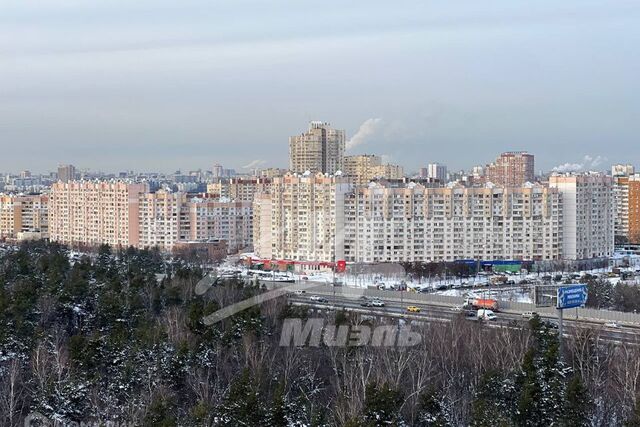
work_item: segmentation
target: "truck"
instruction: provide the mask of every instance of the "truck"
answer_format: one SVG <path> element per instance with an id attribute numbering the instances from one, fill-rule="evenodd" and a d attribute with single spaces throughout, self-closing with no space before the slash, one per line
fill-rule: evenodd
<path id="1" fill-rule="evenodd" d="M 487 309 L 495 311 L 498 311 L 499 306 L 498 301 L 494 299 L 480 298 L 467 298 L 465 302 L 465 307 L 470 307 L 474 309 Z"/>
<path id="2" fill-rule="evenodd" d="M 492 310 L 485 309 L 481 309 L 477 311 L 477 318 L 480 320 L 486 320 L 490 321 L 495 320 L 498 318 Z"/>

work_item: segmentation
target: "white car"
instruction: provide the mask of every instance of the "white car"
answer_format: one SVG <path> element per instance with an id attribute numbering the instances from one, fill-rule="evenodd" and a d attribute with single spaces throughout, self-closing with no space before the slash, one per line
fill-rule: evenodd
<path id="1" fill-rule="evenodd" d="M 372 300 L 371 302 L 371 306 L 376 307 L 384 307 L 385 305 L 385 303 L 383 301 L 379 300 Z"/>
<path id="2" fill-rule="evenodd" d="M 537 312 L 532 311 L 528 311 L 523 313 L 522 312 L 522 317 L 526 319 L 530 319 L 537 315 L 538 315 Z"/>
<path id="3" fill-rule="evenodd" d="M 608 322 L 604 324 L 605 327 L 614 328 L 620 328 L 620 325 L 618 323 L 614 322 Z"/>

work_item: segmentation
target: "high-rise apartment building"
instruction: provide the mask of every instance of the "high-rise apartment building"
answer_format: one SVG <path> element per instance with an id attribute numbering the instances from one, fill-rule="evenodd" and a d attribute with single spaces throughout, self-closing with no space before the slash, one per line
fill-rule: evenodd
<path id="1" fill-rule="evenodd" d="M 629 175 L 614 175 L 613 180 L 614 217 L 614 237 L 623 241 L 627 241 L 629 238 Z"/>
<path id="2" fill-rule="evenodd" d="M 505 152 L 500 155 L 493 164 L 487 165 L 484 171 L 486 181 L 499 186 L 514 187 L 521 186 L 527 182 L 534 182 L 535 176 L 535 169 L 534 156 L 526 152 Z"/>
<path id="3" fill-rule="evenodd" d="M 381 157 L 374 155 L 366 155 L 361 155 L 345 156 L 344 163 L 343 175 L 348 176 L 357 185 L 364 185 L 373 180 L 379 178 L 395 180 L 404 178 L 404 170 L 402 166 L 390 164 L 383 164 Z"/>
<path id="4" fill-rule="evenodd" d="M 19 240 L 33 238 L 44 238 L 48 237 L 48 195 L 0 195 L 0 238 L 17 239 Z"/>
<path id="5" fill-rule="evenodd" d="M 346 194 L 344 204 L 344 257 L 349 262 L 402 262 L 451 261 L 459 259 L 483 259 L 556 260 L 562 257 L 561 227 L 562 223 L 562 210 L 560 197 L 557 191 L 540 185 L 506 188 L 491 186 L 483 188 L 466 188 L 460 185 L 444 188 L 428 188 L 412 182 L 398 187 L 377 183 L 365 188 L 358 188 Z"/>
<path id="6" fill-rule="evenodd" d="M 273 179 L 271 194 L 257 196 L 254 207 L 260 219 L 254 219 L 254 247 L 258 256 L 282 259 L 313 261 L 334 261 L 343 257 L 343 207 L 344 195 L 352 186 L 345 177 L 338 176 L 320 174 L 289 175 Z M 267 241 L 271 241 L 271 251 L 268 247 Z M 270 226 L 266 225 L 269 219 Z"/>
<path id="7" fill-rule="evenodd" d="M 223 240 L 227 242 L 227 248 L 230 253 L 235 253 L 239 251 L 250 249 L 253 243 L 253 202 L 244 200 L 230 201 L 196 197 L 191 199 L 187 205 L 187 212 L 188 220 L 185 238 L 192 241 Z"/>
<path id="8" fill-rule="evenodd" d="M 563 214 L 563 258 L 568 259 L 587 259 L 610 256 L 614 253 L 614 221 L 613 178 L 599 173 L 590 172 L 580 174 L 572 173 L 562 174 L 554 173 L 549 179 L 549 186 L 558 190 L 562 196 Z"/>
<path id="9" fill-rule="evenodd" d="M 428 164 L 427 169 L 427 178 L 436 179 L 442 182 L 447 182 L 447 166 L 436 163 L 431 163 L 433 164 Z"/>
<path id="10" fill-rule="evenodd" d="M 611 175 L 615 177 L 618 176 L 629 176 L 634 174 L 635 173 L 635 169 L 633 165 L 626 164 L 617 164 L 612 166 L 611 171 Z"/>
<path id="11" fill-rule="evenodd" d="M 345 146 L 345 134 L 344 130 L 338 130 L 331 128 L 328 123 L 316 121 L 310 122 L 308 131 L 300 135 L 289 137 L 290 171 L 298 173 L 303 173 L 307 171 L 314 173 L 320 172 L 325 173 L 332 174 L 343 169 L 343 165 Z"/>
<path id="12" fill-rule="evenodd" d="M 149 191 L 149 186 L 145 183 L 131 183 L 120 181 L 84 182 L 72 181 L 67 183 L 59 182 L 52 185 L 49 203 L 49 232 L 51 240 L 71 245 L 99 245 L 105 243 L 115 247 L 120 246 L 139 245 L 139 200 L 141 195 Z"/>
<path id="13" fill-rule="evenodd" d="M 160 190 L 154 193 L 145 193 L 140 195 L 138 223 L 139 237 L 137 246 L 144 248 L 150 248 L 157 247 L 163 250 L 169 251 L 180 241 L 190 240 L 189 231 L 188 199 L 186 193 L 180 192 L 171 192 Z"/>
<path id="14" fill-rule="evenodd" d="M 271 178 L 254 177 L 252 178 L 224 178 L 207 185 L 207 193 L 214 197 L 236 201 L 243 201 L 252 202 L 256 193 L 269 193 L 272 180 Z"/>
<path id="15" fill-rule="evenodd" d="M 640 243 L 640 174 L 633 174 L 628 179 L 628 203 L 627 207 L 628 211 L 628 240 L 632 243 Z"/>
<path id="16" fill-rule="evenodd" d="M 58 175 L 58 180 L 64 183 L 75 180 L 77 175 L 76 169 L 73 165 L 67 164 L 69 165 L 59 165 L 58 170 L 57 177 Z"/>

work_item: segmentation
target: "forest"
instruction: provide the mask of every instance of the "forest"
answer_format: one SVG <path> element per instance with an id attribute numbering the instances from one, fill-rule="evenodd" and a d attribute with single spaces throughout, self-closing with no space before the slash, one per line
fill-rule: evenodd
<path id="1" fill-rule="evenodd" d="M 329 323 L 358 325 L 391 322 L 340 311 L 317 312 L 288 304 L 284 297 L 255 306 L 208 327 L 202 319 L 220 308 L 264 291 L 236 279 L 218 283 L 202 296 L 194 291 L 204 273 L 199 266 L 185 260 L 164 258 L 157 250 L 116 250 L 104 245 L 91 254 L 75 257 L 63 246 L 54 243 L 32 242 L 3 249 L 0 259 L 0 421 L 5 426 L 24 425 L 24 419 L 34 412 L 59 425 L 231 426 L 640 426 L 640 346 L 603 341 L 597 328 L 585 328 L 566 340 L 561 354 L 556 328 L 534 316 L 527 326 L 489 328 L 460 318 L 448 323 L 428 323 L 411 325 L 423 337 L 418 345 L 409 347 L 330 346 L 308 347 L 279 346 L 280 332 L 284 319 L 322 317 Z"/>

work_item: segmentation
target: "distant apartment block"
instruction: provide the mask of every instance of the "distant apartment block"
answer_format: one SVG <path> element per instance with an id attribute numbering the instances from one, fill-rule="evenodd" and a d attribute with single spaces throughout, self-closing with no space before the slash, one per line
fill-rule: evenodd
<path id="1" fill-rule="evenodd" d="M 629 229 L 628 234 L 628 238 L 631 243 L 640 243 L 640 174 L 634 174 L 629 177 L 628 190 L 628 225 Z"/>
<path id="2" fill-rule="evenodd" d="M 356 185 L 364 185 L 377 178 L 396 180 L 404 178 L 404 170 L 400 165 L 387 164 L 383 164 L 380 156 L 364 154 L 366 155 L 360 155 L 346 156 L 344 159 L 343 175 L 350 177 Z"/>
<path id="3" fill-rule="evenodd" d="M 505 152 L 500 155 L 493 164 L 487 165 L 484 171 L 486 181 L 499 186 L 512 187 L 516 187 L 521 186 L 527 182 L 533 182 L 535 178 L 535 169 L 534 156 L 526 152 Z"/>
<path id="4" fill-rule="evenodd" d="M 216 197 L 233 201 L 241 201 L 252 202 L 256 193 L 269 193 L 272 180 L 271 178 L 257 177 L 252 178 L 231 178 L 221 179 L 207 185 L 207 193 L 212 197 Z"/>
<path id="5" fill-rule="evenodd" d="M 258 196 L 254 205 L 254 214 L 258 213 L 260 219 L 254 219 L 254 249 L 259 257 L 312 261 L 334 261 L 343 257 L 343 239 L 342 232 L 344 228 L 343 207 L 344 195 L 352 186 L 347 179 L 318 173 L 314 175 L 310 174 L 299 175 L 291 174 L 273 180 L 271 193 Z"/>
<path id="6" fill-rule="evenodd" d="M 561 201 L 557 191 L 538 185 L 531 185 L 515 188 L 506 188 L 491 186 L 483 188 L 467 188 L 460 186 L 444 188 L 429 188 L 412 183 L 397 187 L 379 183 L 365 188 L 359 188 L 345 195 L 344 208 L 344 257 L 349 262 L 404 262 L 451 261 L 461 259 L 487 259 L 556 260 L 562 258 L 562 214 Z"/>
<path id="7" fill-rule="evenodd" d="M 563 214 L 563 253 L 565 259 L 586 259 L 611 256 L 614 250 L 614 219 L 613 178 L 603 174 L 590 172 L 581 174 L 573 173 L 561 174 L 555 173 L 549 179 L 549 186 L 558 190 L 562 196 Z"/>
<path id="8" fill-rule="evenodd" d="M 345 146 L 345 134 L 344 130 L 338 130 L 331 128 L 328 123 L 316 121 L 310 122 L 308 131 L 300 135 L 289 137 L 290 168 L 291 172 L 303 173 L 307 171 L 314 173 L 320 172 L 325 173 L 332 174 L 343 169 L 343 165 Z"/>
<path id="9" fill-rule="evenodd" d="M 59 165 L 58 170 L 57 177 L 58 175 L 58 180 L 64 183 L 75 180 L 77 176 L 76 168 L 72 165 Z"/>
<path id="10" fill-rule="evenodd" d="M 44 238 L 48 237 L 48 195 L 4 195 L 0 194 L 0 239 L 10 239 L 23 240 L 37 238 Z"/>
<path id="11" fill-rule="evenodd" d="M 73 181 L 67 183 L 59 182 L 52 185 L 49 203 L 49 232 L 51 240 L 71 245 L 98 245 L 104 243 L 114 246 L 139 246 L 139 204 L 140 196 L 149 191 L 148 185 L 143 183 L 130 183 L 118 181 L 87 182 L 81 181 Z"/>
<path id="12" fill-rule="evenodd" d="M 427 174 L 426 178 L 435 179 L 442 182 L 447 182 L 447 166 L 437 163 L 432 163 L 427 165 Z"/>

